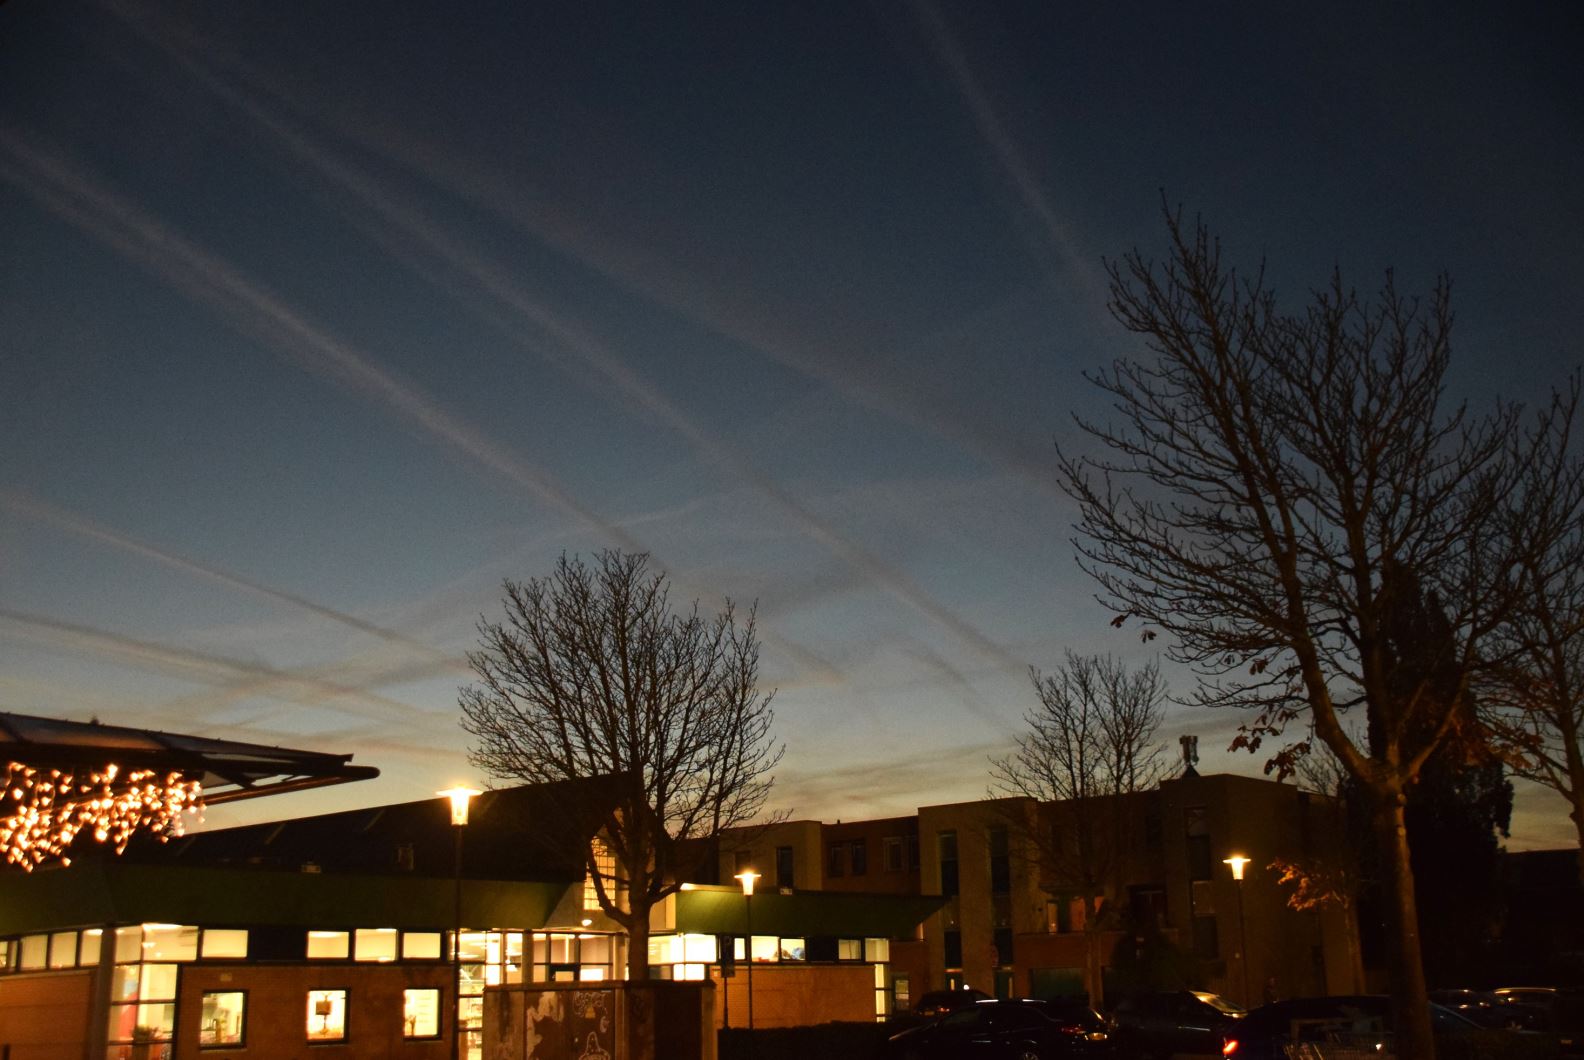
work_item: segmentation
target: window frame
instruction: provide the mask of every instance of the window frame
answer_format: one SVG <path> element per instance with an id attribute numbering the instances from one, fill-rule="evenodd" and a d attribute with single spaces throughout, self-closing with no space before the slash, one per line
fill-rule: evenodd
<path id="1" fill-rule="evenodd" d="M 250 1002 L 248 989 L 205 990 L 201 992 L 199 1007 L 199 1050 L 247 1049 L 248 1014 Z M 242 1000 L 241 1015 L 238 1038 L 234 1041 L 204 1044 L 203 1039 L 202 1017 L 205 1001 L 209 996 L 238 995 Z"/>
<path id="2" fill-rule="evenodd" d="M 407 1041 L 432 1041 L 441 1039 L 444 1035 L 444 1012 L 441 999 L 442 987 L 404 987 L 403 992 L 403 1013 L 402 1040 Z M 435 998 L 434 1008 L 435 1016 L 435 1030 L 433 1034 L 408 1033 L 407 1024 L 408 1014 L 407 1010 L 408 996 L 413 994 L 433 994 Z"/>
<path id="3" fill-rule="evenodd" d="M 308 1045 L 345 1045 L 350 1039 L 351 989 L 344 987 L 314 987 L 307 990 L 305 999 L 308 1006 L 305 1021 L 305 1039 Z M 313 1007 L 315 994 L 341 995 L 341 1015 L 340 1036 L 336 1038 L 321 1037 L 317 1038 L 312 1036 L 312 1019 L 315 1014 Z"/>

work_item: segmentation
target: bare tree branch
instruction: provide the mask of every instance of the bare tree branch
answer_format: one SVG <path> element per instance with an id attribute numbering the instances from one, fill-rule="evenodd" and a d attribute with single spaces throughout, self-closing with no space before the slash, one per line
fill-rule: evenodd
<path id="1" fill-rule="evenodd" d="M 1467 725 L 1469 684 L 1488 663 L 1481 650 L 1512 617 L 1522 597 L 1520 572 L 1530 557 L 1544 556 L 1581 507 L 1577 476 L 1543 484 L 1528 469 L 1555 466 L 1579 392 L 1563 392 L 1528 419 L 1517 406 L 1498 401 L 1486 416 L 1442 407 L 1452 322 L 1449 284 L 1442 280 L 1423 301 L 1400 294 L 1390 273 L 1374 302 L 1364 301 L 1336 275 L 1297 312 L 1281 311 L 1262 270 L 1240 277 L 1205 229 L 1167 211 L 1170 257 L 1158 263 L 1136 251 L 1109 266 L 1112 316 L 1143 341 L 1149 356 L 1117 361 L 1091 378 L 1110 401 L 1114 421 L 1077 421 L 1100 446 L 1099 455 L 1060 453 L 1064 487 L 1081 505 L 1075 547 L 1105 606 L 1168 635 L 1167 655 L 1199 674 L 1198 702 L 1252 710 L 1235 745 L 1254 750 L 1301 718 L 1367 792 L 1391 867 L 1392 969 L 1404 1057 L 1432 1056 L 1403 813 L 1406 792 L 1431 752 Z M 1403 617 L 1416 611 L 1441 615 L 1434 657 L 1397 665 L 1417 648 L 1402 639 Z M 1280 747 L 1266 767 L 1288 775 L 1307 744 Z M 1345 713 L 1362 707 L 1368 718 L 1366 745 L 1349 738 Z"/>
<path id="2" fill-rule="evenodd" d="M 992 762 L 992 785 L 1002 794 L 1034 799 L 1039 806 L 1031 829 L 1021 815 L 1014 819 L 1033 854 L 1043 888 L 1053 896 L 1074 896 L 1082 904 L 1088 956 L 1085 977 L 1092 1005 L 1102 1003 L 1100 933 L 1113 926 L 1129 861 L 1141 838 L 1134 834 L 1139 820 L 1127 797 L 1154 788 L 1166 774 L 1161 748 L 1155 741 L 1164 716 L 1167 690 L 1156 663 L 1131 671 L 1111 656 L 1086 656 L 1067 651 L 1064 663 L 1049 675 L 1031 667 L 1030 676 L 1041 704 L 1024 715 L 1028 730 L 1016 738 L 1016 751 Z"/>

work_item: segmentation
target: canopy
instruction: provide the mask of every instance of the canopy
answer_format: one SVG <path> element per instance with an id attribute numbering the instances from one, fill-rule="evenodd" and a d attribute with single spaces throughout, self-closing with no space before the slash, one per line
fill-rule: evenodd
<path id="1" fill-rule="evenodd" d="M 337 755 L 102 724 L 97 721 L 80 722 L 0 712 L 0 762 L 9 761 L 38 769 L 78 770 L 115 764 L 123 773 L 141 769 L 182 773 L 187 779 L 201 781 L 204 802 L 209 805 L 378 777 L 377 768 L 350 765 L 351 755 Z"/>

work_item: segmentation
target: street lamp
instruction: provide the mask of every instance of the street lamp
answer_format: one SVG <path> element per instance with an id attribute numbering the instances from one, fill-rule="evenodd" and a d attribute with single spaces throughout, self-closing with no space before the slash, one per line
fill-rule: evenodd
<path id="1" fill-rule="evenodd" d="M 751 900 L 753 896 L 755 882 L 760 875 L 749 868 L 734 876 L 741 884 L 745 902 L 746 937 L 745 952 L 747 964 L 748 1024 L 750 1032 L 754 1027 L 753 967 L 754 962 L 752 921 L 751 916 Z"/>
<path id="2" fill-rule="evenodd" d="M 450 816 L 454 834 L 454 885 L 452 957 L 453 1030 L 450 1053 L 452 1060 L 458 1060 L 460 1051 L 461 1025 L 461 1012 L 460 947 L 462 928 L 462 871 L 463 833 L 468 822 L 470 802 L 480 791 L 462 786 L 455 786 L 435 793 L 449 800 Z"/>
<path id="3" fill-rule="evenodd" d="M 1253 859 L 1239 854 L 1234 854 L 1222 862 L 1230 866 L 1236 884 L 1239 932 L 1238 933 L 1242 979 L 1243 1004 L 1246 1009 L 1252 1008 L 1249 981 L 1247 936 L 1244 911 L 1243 886 L 1245 867 Z"/>

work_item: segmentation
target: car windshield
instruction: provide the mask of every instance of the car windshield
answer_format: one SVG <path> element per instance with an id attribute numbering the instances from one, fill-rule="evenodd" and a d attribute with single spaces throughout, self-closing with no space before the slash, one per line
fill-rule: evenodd
<path id="1" fill-rule="evenodd" d="M 1245 1014 L 1245 1010 L 1241 1007 L 1228 1001 L 1217 994 L 1194 991 L 1194 996 L 1200 1001 L 1213 1007 L 1223 1014 L 1231 1016 L 1240 1016 Z"/>

